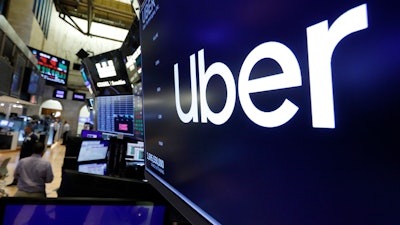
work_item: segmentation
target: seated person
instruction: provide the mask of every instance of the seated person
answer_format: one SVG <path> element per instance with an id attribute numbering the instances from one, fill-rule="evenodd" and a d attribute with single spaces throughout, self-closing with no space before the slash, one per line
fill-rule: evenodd
<path id="1" fill-rule="evenodd" d="M 45 187 L 45 183 L 49 183 L 53 181 L 54 176 L 52 171 L 52 167 L 50 162 L 42 158 L 45 151 L 44 145 L 40 142 L 36 142 L 33 147 L 33 154 L 29 157 L 24 158 L 19 161 L 14 172 L 14 176 L 18 181 L 17 185 L 18 189 L 14 197 L 46 197 Z"/>

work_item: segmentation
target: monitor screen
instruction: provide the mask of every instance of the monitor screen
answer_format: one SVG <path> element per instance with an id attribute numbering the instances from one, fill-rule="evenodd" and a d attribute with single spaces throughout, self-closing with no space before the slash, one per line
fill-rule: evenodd
<path id="1" fill-rule="evenodd" d="M 100 131 L 131 136 L 135 135 L 134 134 L 134 101 L 133 95 L 121 95 L 117 96 L 100 96 L 95 99 L 96 103 L 97 119 L 97 129 Z"/>
<path id="2" fill-rule="evenodd" d="M 117 224 L 136 225 L 147 224 L 160 225 L 164 224 L 166 209 L 166 205 L 156 204 L 149 202 L 136 202 L 132 200 L 124 199 L 115 199 L 111 198 L 107 199 L 91 198 L 51 198 L 47 199 L 13 198 L 2 198 L 0 201 L 1 205 L 0 210 L 0 225 L 19 224 L 109 224 Z"/>
<path id="3" fill-rule="evenodd" d="M 53 94 L 53 98 L 64 99 L 68 98 L 67 97 L 67 91 L 65 90 L 58 89 L 54 89 Z"/>
<path id="4" fill-rule="evenodd" d="M 37 95 L 43 92 L 44 84 L 44 80 L 41 76 L 38 71 L 32 70 L 31 71 L 30 78 L 28 87 L 27 91 L 28 93 L 33 95 Z"/>
<path id="5" fill-rule="evenodd" d="M 9 123 L 8 120 L 0 120 L 0 125 L 1 127 L 5 127 L 8 126 Z"/>
<path id="6" fill-rule="evenodd" d="M 82 130 L 81 133 L 81 137 L 84 138 L 94 138 L 98 139 L 102 138 L 102 133 L 101 131 L 87 130 Z"/>
<path id="7" fill-rule="evenodd" d="M 172 1 L 148 0 L 143 3 L 141 13 L 141 37 L 145 131 L 146 179 L 168 198 L 192 223 L 235 224 L 368 224 L 381 223 L 398 224 L 400 192 L 400 144 L 397 130 L 400 125 L 399 113 L 400 61 L 399 3 L 387 0 L 308 1 L 294 0 L 270 1 L 260 0 L 238 1 L 196 1 L 176 0 Z M 199 17 L 199 8 L 204 16 Z"/>
<path id="8" fill-rule="evenodd" d="M 37 58 L 38 62 L 37 66 L 42 76 L 46 81 L 47 84 L 55 85 L 59 85 L 66 86 L 67 84 L 69 69 L 70 62 L 67 60 L 36 49 L 29 47 L 33 55 Z"/>
<path id="9" fill-rule="evenodd" d="M 115 50 L 107 52 L 98 55 L 86 58 L 83 61 L 84 69 L 83 71 L 85 76 L 88 76 L 87 79 L 91 85 L 93 91 L 96 96 L 128 95 L 132 94 L 132 89 L 121 53 L 119 50 Z"/>
<path id="10" fill-rule="evenodd" d="M 86 101 L 86 94 L 84 93 L 80 93 L 74 92 L 73 91 L 72 100 L 81 101 Z"/>
<path id="11" fill-rule="evenodd" d="M 83 162 L 99 160 L 105 160 L 107 155 L 108 145 L 109 147 L 109 141 L 105 140 L 83 140 L 81 144 L 79 152 L 77 161 L 79 162 Z"/>
<path id="12" fill-rule="evenodd" d="M 87 164 L 82 164 L 78 165 L 78 171 L 83 173 L 87 173 L 101 175 L 106 175 L 107 164 L 105 163 L 91 163 Z"/>
<path id="13" fill-rule="evenodd" d="M 13 68 L 10 63 L 6 58 L 2 57 L 0 57 L 0 68 L 2 68 L 0 71 L 0 77 L 2 77 L 0 88 L 0 94 L 3 95 L 9 95 L 10 93 L 11 86 L 13 79 Z"/>
<path id="14" fill-rule="evenodd" d="M 33 67 L 25 67 L 24 74 L 22 81 L 23 80 L 20 93 L 20 99 L 27 101 L 31 101 L 32 103 L 36 103 L 35 102 L 30 100 L 36 96 L 40 96 L 44 93 L 45 80 L 41 75 L 39 71 Z"/>
<path id="15" fill-rule="evenodd" d="M 138 143 L 133 143 L 127 142 L 126 160 L 140 161 L 144 161 L 144 142 L 140 141 L 136 142 Z"/>

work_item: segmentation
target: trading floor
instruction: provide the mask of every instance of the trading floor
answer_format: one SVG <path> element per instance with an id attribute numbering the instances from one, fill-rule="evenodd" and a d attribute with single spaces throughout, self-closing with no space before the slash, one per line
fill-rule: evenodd
<path id="1" fill-rule="evenodd" d="M 47 147 L 46 151 L 43 157 L 51 162 L 53 170 L 54 178 L 53 182 L 46 184 L 46 191 L 47 197 L 57 197 L 57 189 L 59 188 L 61 181 L 61 170 L 65 154 L 65 145 L 61 145 L 61 142 L 57 142 L 51 146 Z M 11 158 L 7 166 L 8 171 L 8 175 L 5 179 L 5 184 L 10 184 L 13 179 L 13 173 L 19 159 L 19 150 L 13 151 L 2 150 L 0 153 L 0 164 L 5 158 L 11 157 Z M 6 186 L 5 191 L 9 196 L 13 196 L 17 190 L 17 186 Z"/>

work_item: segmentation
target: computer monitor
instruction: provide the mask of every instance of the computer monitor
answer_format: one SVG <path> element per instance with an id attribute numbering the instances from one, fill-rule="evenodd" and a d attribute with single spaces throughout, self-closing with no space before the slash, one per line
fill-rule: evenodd
<path id="1" fill-rule="evenodd" d="M 107 167 L 107 163 L 105 162 L 101 163 L 96 163 L 82 164 L 78 165 L 78 171 L 84 173 L 94 174 L 101 175 L 106 175 Z"/>
<path id="2" fill-rule="evenodd" d="M 93 138 L 97 139 L 102 138 L 102 132 L 100 131 L 86 130 L 82 130 L 81 133 L 81 137 L 84 138 Z"/>
<path id="3" fill-rule="evenodd" d="M 159 203 L 147 202 L 139 202 L 128 199 L 80 198 L 49 198 L 45 199 L 15 198 L 0 198 L 0 225 L 17 224 L 123 224 L 132 225 L 147 224 L 162 225 L 165 221 L 166 205 Z"/>
<path id="4" fill-rule="evenodd" d="M 128 161 L 144 161 L 144 142 L 140 141 L 139 141 L 136 143 L 127 142 L 126 159 Z"/>
<path id="5" fill-rule="evenodd" d="M 8 125 L 8 120 L 0 120 L 0 127 L 7 127 Z"/>
<path id="6" fill-rule="evenodd" d="M 105 160 L 107 155 L 108 145 L 109 147 L 109 141 L 105 140 L 83 140 L 81 144 L 80 149 L 77 160 L 78 163 L 88 162 L 101 160 Z"/>

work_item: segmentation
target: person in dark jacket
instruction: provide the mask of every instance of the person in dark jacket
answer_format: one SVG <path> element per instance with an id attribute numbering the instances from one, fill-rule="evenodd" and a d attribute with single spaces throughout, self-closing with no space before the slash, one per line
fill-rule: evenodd
<path id="1" fill-rule="evenodd" d="M 39 141 L 38 135 L 34 134 L 32 127 L 28 126 L 24 127 L 25 137 L 20 150 L 20 155 L 19 159 L 25 158 L 31 156 L 33 152 L 33 148 L 35 143 Z"/>
<path id="2" fill-rule="evenodd" d="M 38 136 L 35 134 L 34 133 L 32 127 L 28 125 L 24 129 L 25 135 L 24 140 L 21 147 L 20 151 L 19 160 L 23 159 L 24 158 L 29 157 L 33 154 L 33 150 L 35 143 L 37 143 L 39 140 Z M 12 183 L 7 186 L 16 185 L 17 185 L 17 179 L 14 178 Z"/>

